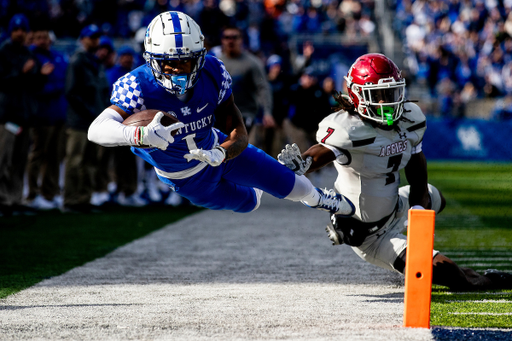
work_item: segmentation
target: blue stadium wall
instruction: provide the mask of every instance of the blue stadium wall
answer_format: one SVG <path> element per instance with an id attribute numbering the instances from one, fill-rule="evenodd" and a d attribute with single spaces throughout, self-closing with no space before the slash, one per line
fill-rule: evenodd
<path id="1" fill-rule="evenodd" d="M 423 142 L 423 150 L 428 160 L 456 160 L 479 161 L 512 162 L 512 120 L 506 121 L 489 121 L 477 119 L 452 119 L 430 118 L 427 121 L 427 130 Z"/>

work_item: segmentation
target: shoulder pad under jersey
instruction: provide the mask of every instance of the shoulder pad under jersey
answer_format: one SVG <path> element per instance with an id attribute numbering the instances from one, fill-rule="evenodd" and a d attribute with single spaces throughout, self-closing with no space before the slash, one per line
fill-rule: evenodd
<path id="1" fill-rule="evenodd" d="M 226 69 L 224 64 L 221 60 L 214 56 L 210 55 L 206 55 L 205 65 L 203 69 L 204 72 L 209 74 L 213 79 L 216 87 L 219 94 L 218 103 L 219 104 L 225 100 L 231 95 L 232 89 L 231 90 L 232 80 L 231 76 Z"/>
<path id="2" fill-rule="evenodd" d="M 343 149 L 347 150 L 366 146 L 374 142 L 377 135 L 376 131 L 370 124 L 363 122 L 357 115 L 351 115 L 343 110 L 341 110 L 328 116 L 321 121 L 316 136 L 318 142 L 321 143 L 333 146 L 339 149 Z"/>
<path id="3" fill-rule="evenodd" d="M 404 112 L 401 119 L 400 118 L 399 127 L 401 131 L 413 132 L 418 135 L 418 139 L 417 144 L 421 141 L 426 130 L 426 118 L 421 109 L 417 104 L 408 102 L 404 104 Z"/>

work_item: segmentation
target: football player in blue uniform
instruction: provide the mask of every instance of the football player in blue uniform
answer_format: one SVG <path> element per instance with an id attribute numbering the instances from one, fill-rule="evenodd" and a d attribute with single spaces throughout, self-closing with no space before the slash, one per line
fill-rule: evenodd
<path id="1" fill-rule="evenodd" d="M 146 63 L 118 79 L 114 85 L 111 97 L 112 105 L 104 110 L 90 126 L 88 136 L 90 140 L 104 146 L 130 145 L 134 146 L 149 145 L 151 148 L 132 148 L 133 152 L 153 166 L 160 180 L 196 205 L 216 210 L 231 210 L 237 212 L 251 212 L 259 207 L 262 190 L 276 197 L 302 202 L 307 206 L 342 215 L 352 215 L 355 207 L 347 199 L 331 190 L 315 188 L 305 176 L 299 176 L 256 147 L 248 144 L 248 137 L 241 114 L 234 101 L 231 88 L 231 77 L 220 60 L 213 56 L 207 55 L 201 30 L 194 20 L 184 13 L 173 11 L 157 15 L 147 28 L 144 55 Z M 130 115 L 146 109 L 156 109 L 169 113 L 178 118 L 179 122 L 166 127 L 160 123 L 163 113 L 158 113 L 147 127 L 124 126 L 121 122 Z M 229 125 L 225 134 L 213 127 L 218 117 Z"/>
<path id="2" fill-rule="evenodd" d="M 317 132 L 317 144 L 301 154 L 297 145 L 287 145 L 278 157 L 281 162 L 301 174 L 318 169 L 333 162 L 338 173 L 335 188 L 355 204 L 356 211 L 352 217 L 331 216 L 332 223 L 327 226 L 328 235 L 334 245 L 348 244 L 360 258 L 382 268 L 404 273 L 408 239 L 402 233 L 407 226 L 408 209 L 431 209 L 440 214 L 445 206 L 445 200 L 440 191 L 428 182 L 426 158 L 422 151 L 422 141 L 426 128 L 426 118 L 418 105 L 405 100 L 405 80 L 395 63 L 382 54 L 371 53 L 359 57 L 350 68 L 346 78 L 349 97 L 338 93 L 339 110 L 323 119 Z M 482 276 L 472 269 L 461 267 L 435 249 L 433 255 L 433 283 L 443 285 L 458 290 L 512 289 L 512 275 L 492 269 L 485 271 Z M 400 169 L 404 169 L 409 185 L 400 187 Z"/>

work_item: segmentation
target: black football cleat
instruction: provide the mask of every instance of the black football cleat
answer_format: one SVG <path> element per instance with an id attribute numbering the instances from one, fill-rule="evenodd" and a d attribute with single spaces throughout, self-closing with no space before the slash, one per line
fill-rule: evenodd
<path id="1" fill-rule="evenodd" d="M 510 273 L 504 272 L 494 269 L 489 269 L 485 271 L 484 271 L 483 275 L 488 278 L 492 281 L 492 289 L 512 289 L 512 274 Z"/>

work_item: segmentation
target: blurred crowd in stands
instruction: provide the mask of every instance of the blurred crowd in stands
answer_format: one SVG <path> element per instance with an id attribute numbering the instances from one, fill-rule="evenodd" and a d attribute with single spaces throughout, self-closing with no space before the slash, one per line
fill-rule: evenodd
<path id="1" fill-rule="evenodd" d="M 118 78 L 144 62 L 141 55 L 146 26 L 156 14 L 170 10 L 180 10 L 190 15 L 201 25 L 209 52 L 224 60 L 229 71 L 236 75 L 233 87 L 237 93 L 238 103 L 251 130 L 251 141 L 275 157 L 282 147 L 293 139 L 306 149 L 312 144 L 317 123 L 329 113 L 334 89 L 332 78 L 319 75 L 311 65 L 315 47 L 310 41 L 305 42 L 300 54 L 291 56 L 287 42 L 290 33 L 331 33 L 346 34 L 354 38 L 370 34 L 376 28 L 372 21 L 373 1 L 280 1 L 180 0 L 22 1 L 0 2 L 2 45 L 0 49 L 0 202 L 0 216 L 23 214 L 36 214 L 38 210 L 60 209 L 64 212 L 94 212 L 107 205 L 140 206 L 151 204 L 178 205 L 188 204 L 158 180 L 153 170 L 136 158 L 126 147 L 104 148 L 90 143 L 86 137 L 88 125 L 108 105 L 112 85 Z M 248 84 L 236 84 L 236 79 L 249 79 L 238 74 L 236 57 L 246 55 L 256 76 Z M 76 41 L 76 49 L 71 53 L 54 47 L 58 42 L 66 39 Z M 115 41 L 130 42 L 117 47 Z"/>
<path id="2" fill-rule="evenodd" d="M 512 1 L 508 0 L 390 0 L 396 12 L 396 20 L 393 20 L 393 26 L 403 43 L 411 79 L 428 87 L 430 98 L 437 98 L 439 104 L 438 111 L 444 116 L 463 117 L 465 104 L 476 98 L 498 98 L 509 97 L 505 101 L 500 100 L 492 115 L 498 119 L 512 114 L 511 100 L 512 92 Z"/>
<path id="3" fill-rule="evenodd" d="M 125 73 L 144 63 L 142 56 L 146 25 L 159 13 L 171 10 L 183 11 L 196 20 L 202 29 L 209 52 L 224 61 L 229 72 L 235 74 L 240 71 L 230 60 L 240 54 L 247 55 L 252 68 L 264 77 L 264 81 L 252 80 L 253 84 L 233 84 L 234 91 L 247 91 L 235 95 L 250 131 L 250 141 L 274 157 L 286 143 L 297 142 L 303 151 L 313 144 L 317 123 L 335 106 L 332 95 L 336 90 L 344 91 L 341 77 L 346 73 L 349 63 L 337 69 L 337 77 L 312 66 L 319 56 L 314 40 L 305 40 L 297 53 L 292 53 L 288 43 L 294 35 L 341 36 L 348 40 L 378 39 L 374 0 L 52 0 L 46 1 L 0 0 L 0 164 L 0 216 L 19 214 L 36 214 L 38 210 L 60 209 L 65 212 L 93 212 L 106 205 L 140 206 L 154 204 L 177 206 L 187 204 L 175 193 L 158 181 L 153 171 L 124 147 L 106 149 L 89 143 L 86 138 L 87 127 L 109 102 L 112 84 Z M 438 100 L 441 116 L 462 117 L 465 103 L 476 98 L 496 98 L 495 118 L 512 117 L 512 0 L 386 0 L 386 4 L 394 11 L 390 23 L 402 39 L 406 56 L 404 72 L 408 82 L 425 86 L 429 97 Z M 64 40 L 77 42 L 72 52 L 54 48 Z"/>

